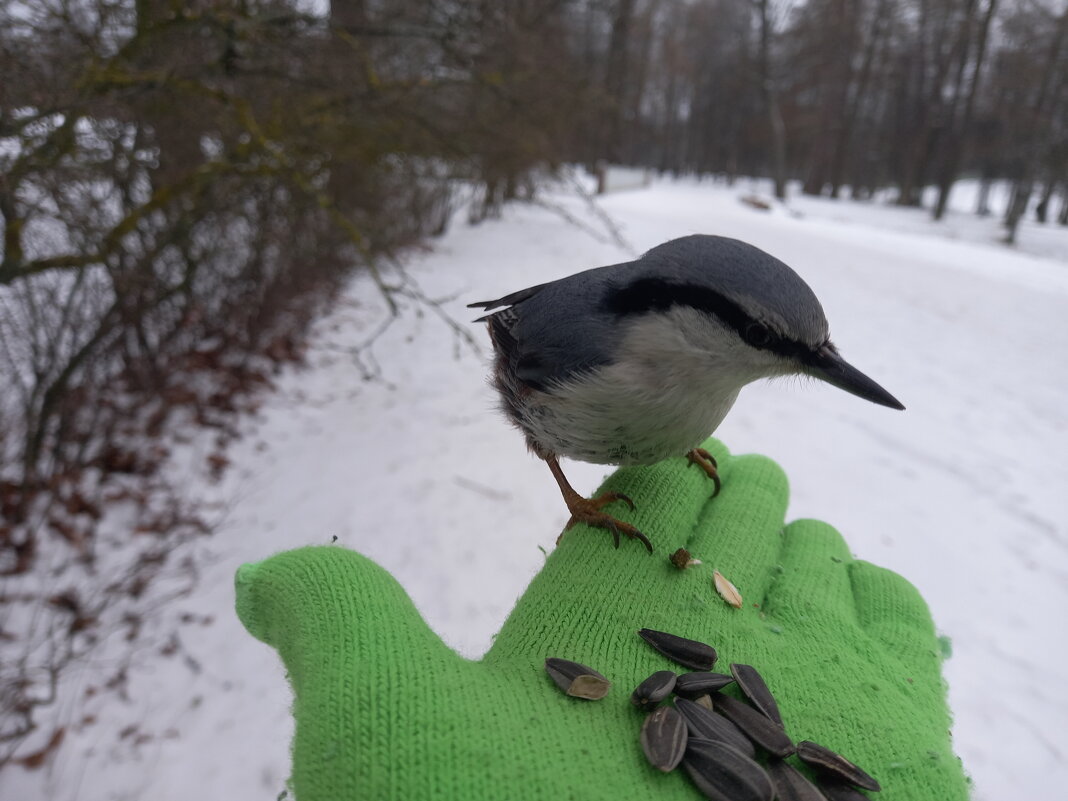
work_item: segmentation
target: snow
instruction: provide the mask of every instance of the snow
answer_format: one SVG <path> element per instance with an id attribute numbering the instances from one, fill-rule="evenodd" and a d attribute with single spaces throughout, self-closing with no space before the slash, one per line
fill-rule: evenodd
<path id="1" fill-rule="evenodd" d="M 512 206 L 500 221 L 456 228 L 408 261 L 409 274 L 482 344 L 486 336 L 464 304 L 624 258 L 678 235 L 699 232 L 730 235 L 760 246 L 793 266 L 820 296 L 843 355 L 906 403 L 904 414 L 877 407 L 822 384 L 785 381 L 749 386 L 717 433 L 735 453 L 763 452 L 780 462 L 792 481 L 790 517 L 819 517 L 841 529 L 857 556 L 900 572 L 919 587 L 954 651 L 945 668 L 955 720 L 955 745 L 974 781 L 976 800 L 1047 797 L 1049 787 L 1068 786 L 1068 764 L 1061 736 L 1068 721 L 1068 540 L 1064 454 L 1068 449 L 1068 229 L 1026 224 L 1016 251 L 999 244 L 996 221 L 972 219 L 966 186 L 944 226 L 936 226 L 920 211 L 800 197 L 764 213 L 738 202 L 765 185 L 684 181 L 606 196 L 602 202 L 632 245 L 630 252 L 582 232 L 546 208 Z M 473 354 L 435 316 L 407 314 L 374 344 L 382 378 L 365 381 L 353 351 L 383 318 L 368 282 L 354 280 L 337 308 L 318 323 L 307 368 L 287 372 L 229 455 L 233 465 L 221 484 L 211 486 L 190 466 L 182 480 L 230 509 L 219 533 L 196 546 L 203 569 L 198 590 L 175 611 L 214 616 L 214 624 L 184 629 L 183 646 L 203 667 L 198 674 L 163 659 L 145 660 L 133 676 L 129 703 L 101 707 L 99 722 L 72 731 L 47 771 L 0 773 L 0 797 L 15 799 L 260 799 L 277 797 L 288 773 L 289 693 L 276 654 L 244 633 L 233 612 L 232 575 L 238 565 L 293 546 L 337 540 L 377 560 L 397 577 L 435 630 L 463 655 L 480 656 L 543 559 L 567 517 L 553 480 L 498 413 L 486 377 L 487 346 Z M 591 492 L 607 471 L 595 465 L 563 465 L 576 489 Z M 116 733 L 132 720 L 161 735 L 134 749 L 119 743 Z M 95 675 L 89 664 L 69 682 L 69 698 Z M 584 214 L 580 203 L 562 200 L 572 214 Z"/>

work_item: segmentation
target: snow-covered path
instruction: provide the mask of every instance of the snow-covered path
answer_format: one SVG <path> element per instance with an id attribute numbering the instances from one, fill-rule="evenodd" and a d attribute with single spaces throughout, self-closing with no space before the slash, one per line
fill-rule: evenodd
<path id="1" fill-rule="evenodd" d="M 831 201 L 797 201 L 794 213 L 755 211 L 722 186 L 665 183 L 603 200 L 637 252 L 687 232 L 719 233 L 749 241 L 793 265 L 821 298 L 842 354 L 906 403 L 906 413 L 891 412 L 817 383 L 783 382 L 750 386 L 717 434 L 734 452 L 761 451 L 782 463 L 792 481 L 791 517 L 820 517 L 839 527 L 858 556 L 901 572 L 920 588 L 954 651 L 946 666 L 958 750 L 975 781 L 977 800 L 1049 797 L 1049 787 L 1068 786 L 1068 757 L 1062 735 L 1068 728 L 1068 467 L 1068 231 L 1041 231 L 1044 257 L 1022 255 L 976 237 L 970 222 L 950 229 L 968 231 L 968 239 L 948 239 L 913 212 L 867 207 L 852 217 Z M 357 280 L 342 305 L 320 323 L 308 369 L 287 375 L 231 454 L 234 466 L 222 485 L 204 491 L 235 499 L 225 528 L 203 547 L 212 554 L 198 593 L 181 610 L 215 615 L 215 623 L 186 634 L 185 646 L 205 668 L 198 676 L 165 663 L 134 676 L 135 703 L 69 740 L 49 774 L 11 777 L 3 798 L 33 798 L 47 790 L 55 799 L 274 799 L 288 771 L 288 692 L 275 654 L 245 634 L 231 612 L 234 568 L 288 547 L 339 540 L 392 570 L 443 639 L 470 657 L 483 652 L 567 518 L 550 475 L 495 411 L 482 357 L 460 347 L 432 315 L 400 321 L 375 345 L 383 380 L 363 382 L 348 353 L 381 315 L 368 287 Z M 457 228 L 411 261 L 411 272 L 431 296 L 456 296 L 444 306 L 457 320 L 471 319 L 465 304 L 631 255 L 597 241 L 541 208 L 508 209 L 502 221 Z M 178 733 L 141 746 L 137 758 L 109 756 L 108 729 L 133 716 Z M 565 465 L 578 490 L 592 491 L 606 471 L 598 466 Z"/>

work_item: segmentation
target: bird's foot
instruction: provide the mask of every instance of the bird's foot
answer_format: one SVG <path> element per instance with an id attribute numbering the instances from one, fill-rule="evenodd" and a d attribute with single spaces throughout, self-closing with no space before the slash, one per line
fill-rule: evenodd
<path id="1" fill-rule="evenodd" d="M 623 501 L 634 511 L 635 505 L 629 497 L 621 493 L 611 492 L 589 499 L 580 497 L 567 499 L 568 507 L 572 515 L 564 530 L 566 532 L 579 523 L 584 523 L 588 526 L 607 529 L 612 535 L 615 547 L 619 547 L 621 533 L 631 539 L 638 539 L 651 554 L 653 549 L 650 541 L 642 532 L 632 525 L 619 520 L 601 511 L 602 507 L 614 501 Z M 558 545 L 563 534 L 557 540 Z"/>
<path id="2" fill-rule="evenodd" d="M 685 455 L 691 465 L 696 464 L 703 469 L 714 484 L 713 498 L 719 494 L 721 487 L 721 480 L 718 474 L 717 469 L 718 465 L 714 457 L 705 448 L 694 448 Z"/>

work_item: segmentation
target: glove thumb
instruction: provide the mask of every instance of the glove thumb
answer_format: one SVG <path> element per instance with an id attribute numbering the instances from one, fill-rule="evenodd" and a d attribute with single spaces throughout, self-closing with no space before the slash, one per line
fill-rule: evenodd
<path id="1" fill-rule="evenodd" d="M 332 672 L 339 672 L 338 680 L 351 685 L 353 669 L 360 672 L 360 686 L 374 687 L 376 677 L 388 685 L 397 682 L 405 664 L 416 665 L 430 658 L 461 661 L 427 626 L 406 593 L 387 571 L 355 552 L 335 546 L 312 546 L 284 552 L 262 561 L 241 566 L 236 575 L 236 609 L 241 622 L 253 636 L 278 650 L 298 696 L 310 667 L 319 681 Z"/>

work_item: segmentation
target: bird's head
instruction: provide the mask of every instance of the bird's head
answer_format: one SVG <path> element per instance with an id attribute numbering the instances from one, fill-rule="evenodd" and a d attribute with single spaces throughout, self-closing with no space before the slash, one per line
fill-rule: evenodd
<path id="1" fill-rule="evenodd" d="M 644 254 L 606 295 L 605 311 L 635 323 L 635 334 L 649 341 L 684 341 L 691 352 L 708 355 L 710 369 L 729 372 L 739 387 L 757 378 L 796 374 L 809 375 L 876 404 L 902 410 L 904 406 L 878 384 L 845 361 L 829 338 L 828 324 L 820 302 L 806 283 L 788 266 L 763 251 L 740 241 L 721 237 L 696 235 L 670 241 Z"/>

